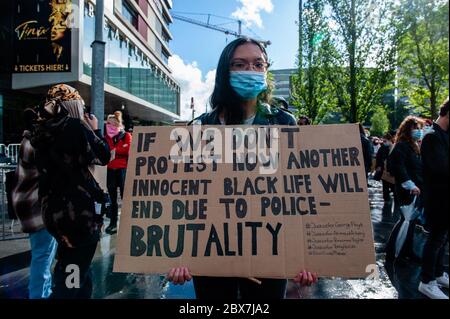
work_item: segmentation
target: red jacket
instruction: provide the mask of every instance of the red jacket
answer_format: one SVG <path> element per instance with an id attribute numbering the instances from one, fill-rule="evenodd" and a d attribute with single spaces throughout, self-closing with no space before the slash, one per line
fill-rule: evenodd
<path id="1" fill-rule="evenodd" d="M 116 169 L 127 168 L 128 157 L 132 139 L 132 135 L 127 132 L 121 132 L 116 136 L 112 138 L 106 135 L 106 139 L 110 148 L 111 152 L 114 153 L 115 151 L 115 157 L 109 163 L 107 167 L 109 169 Z"/>

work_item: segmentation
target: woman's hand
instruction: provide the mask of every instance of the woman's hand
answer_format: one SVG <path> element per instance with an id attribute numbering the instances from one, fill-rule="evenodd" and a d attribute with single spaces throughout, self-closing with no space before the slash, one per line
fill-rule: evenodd
<path id="1" fill-rule="evenodd" d="M 98 129 L 98 121 L 94 114 L 89 114 L 85 113 L 84 116 L 84 118 L 86 122 L 91 128 L 94 131 Z"/>
<path id="2" fill-rule="evenodd" d="M 177 268 L 172 268 L 169 272 L 167 276 L 167 279 L 171 282 L 176 285 L 178 284 L 182 285 L 187 281 L 191 281 L 192 277 L 187 267 L 179 267 Z"/>
<path id="3" fill-rule="evenodd" d="M 69 240 L 66 236 L 62 236 L 62 240 L 66 245 L 68 248 L 74 248 L 72 244 L 71 244 Z"/>
<path id="4" fill-rule="evenodd" d="M 411 194 L 418 196 L 420 196 L 421 192 L 419 188 L 417 187 L 415 187 L 415 188 L 411 190 Z"/>
<path id="5" fill-rule="evenodd" d="M 299 273 L 294 279 L 294 283 L 295 282 L 303 286 L 310 286 L 315 283 L 317 282 L 318 278 L 317 273 L 312 273 L 305 270 L 304 270 L 300 272 Z"/>

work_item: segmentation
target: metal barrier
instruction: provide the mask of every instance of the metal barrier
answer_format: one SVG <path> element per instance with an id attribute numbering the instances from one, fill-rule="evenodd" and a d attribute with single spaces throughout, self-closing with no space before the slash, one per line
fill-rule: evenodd
<path id="1" fill-rule="evenodd" d="M 15 231 L 15 227 L 20 229 L 20 223 L 16 222 L 16 227 L 15 224 L 15 220 L 9 218 L 8 213 L 8 201 L 6 189 L 6 175 L 8 172 L 15 171 L 17 165 L 8 165 L 0 164 L 0 203 L 1 225 L 2 234 L 0 240 L 0 241 L 14 239 L 18 239 L 25 238 L 29 235 L 23 233 L 21 230 Z"/>
<path id="2" fill-rule="evenodd" d="M 12 164 L 14 165 L 18 163 L 18 160 L 20 148 L 20 144 L 11 144 L 7 145 L 3 144 L 0 144 L 0 164 Z"/>
<path id="3" fill-rule="evenodd" d="M 4 144 L 0 144 L 0 154 L 2 154 L 7 157 L 8 156 L 7 151 L 8 153 L 7 146 Z"/>
<path id="4" fill-rule="evenodd" d="M 7 154 L 8 157 L 11 158 L 11 163 L 13 164 L 17 164 L 18 162 L 19 152 L 20 148 L 20 144 L 9 144 L 7 148 L 8 151 Z"/>

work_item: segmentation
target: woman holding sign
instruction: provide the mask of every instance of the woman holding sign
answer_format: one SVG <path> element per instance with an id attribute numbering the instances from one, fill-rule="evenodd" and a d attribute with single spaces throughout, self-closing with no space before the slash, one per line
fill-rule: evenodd
<path id="1" fill-rule="evenodd" d="M 257 41 L 246 38 L 239 38 L 228 44 L 222 52 L 218 65 L 214 91 L 211 97 L 212 111 L 204 114 L 194 120 L 192 124 L 214 125 L 296 125 L 296 119 L 289 112 L 269 105 L 268 98 L 267 70 L 269 66 L 268 57 L 264 47 Z M 193 278 L 196 295 L 198 299 L 235 299 L 239 296 L 244 299 L 281 299 L 285 297 L 287 284 L 287 280 L 281 279 L 267 279 L 223 278 L 203 277 L 197 276 Z M 187 267 L 171 268 L 167 277 L 175 284 L 182 284 L 193 279 Z M 317 281 L 317 275 L 307 271 L 300 271 L 294 281 L 303 285 L 311 285 Z"/>

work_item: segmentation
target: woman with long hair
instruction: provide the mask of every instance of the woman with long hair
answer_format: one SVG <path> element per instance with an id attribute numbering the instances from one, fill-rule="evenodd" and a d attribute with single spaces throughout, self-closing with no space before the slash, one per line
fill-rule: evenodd
<path id="1" fill-rule="evenodd" d="M 269 66 L 268 58 L 265 48 L 257 41 L 246 38 L 238 38 L 226 46 L 221 55 L 217 70 L 214 91 L 211 97 L 212 112 L 202 115 L 192 122 L 196 124 L 209 125 L 239 125 L 243 124 L 252 125 L 296 125 L 296 119 L 286 111 L 272 106 L 268 104 L 269 99 L 267 77 L 267 70 Z M 193 280 L 197 299 L 235 299 L 239 296 L 243 299 L 281 299 L 285 297 L 287 280 L 281 279 L 262 279 L 260 285 L 246 278 L 218 278 L 195 276 Z M 167 278 L 175 284 L 181 284 L 192 279 L 189 269 L 185 267 L 178 267 L 170 270 Z M 317 275 L 307 271 L 301 271 L 294 280 L 299 283 L 309 285 L 317 281 Z"/>
<path id="2" fill-rule="evenodd" d="M 423 121 L 415 116 L 407 116 L 398 129 L 396 137 L 396 143 L 389 157 L 389 172 L 394 175 L 396 199 L 399 206 L 410 205 L 416 195 L 418 199 L 417 201 L 420 205 L 423 182 L 422 167 L 419 142 L 423 139 Z M 408 230 L 407 238 L 400 254 L 401 256 L 414 258 L 412 243 L 415 225 L 415 221 L 412 221 Z M 400 227 L 404 220 L 403 214 L 400 221 L 395 225 L 387 246 L 387 259 L 391 259 L 395 240 Z"/>

